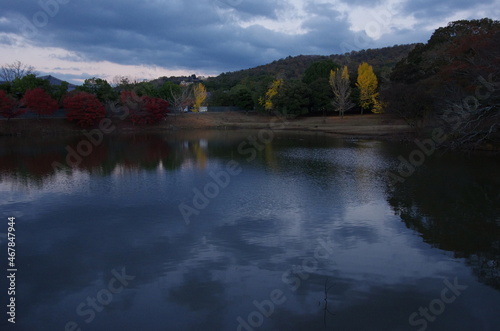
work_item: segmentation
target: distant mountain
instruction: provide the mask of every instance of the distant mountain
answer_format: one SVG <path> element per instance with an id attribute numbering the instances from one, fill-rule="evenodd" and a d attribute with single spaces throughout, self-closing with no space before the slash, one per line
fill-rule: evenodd
<path id="1" fill-rule="evenodd" d="M 66 82 L 62 80 L 50 75 L 45 75 L 47 76 L 40 76 L 37 78 L 43 79 L 48 81 L 51 86 L 58 86 L 62 84 L 60 83 Z M 69 83 L 68 84 L 68 91 L 71 91 L 75 89 L 76 87 L 76 85 Z"/>

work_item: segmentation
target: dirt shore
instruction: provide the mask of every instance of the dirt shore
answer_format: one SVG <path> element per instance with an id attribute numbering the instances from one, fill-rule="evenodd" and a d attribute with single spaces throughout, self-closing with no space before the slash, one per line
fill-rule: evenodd
<path id="1" fill-rule="evenodd" d="M 401 137 L 413 135 L 414 130 L 401 119 L 385 114 L 351 115 L 341 118 L 337 116 L 302 117 L 293 119 L 278 118 L 266 115 L 251 113 L 247 114 L 243 113 L 202 113 L 198 114 L 184 114 L 171 117 L 168 123 L 169 127 L 174 130 L 199 129 L 260 129 L 269 128 L 272 123 L 276 123 L 275 127 L 279 130 L 294 131 L 304 131 L 323 132 L 334 135 L 341 136 L 372 137 Z"/>
<path id="2" fill-rule="evenodd" d="M 269 128 L 272 123 L 277 123 L 274 127 L 280 130 L 295 131 L 306 131 L 323 132 L 340 136 L 375 137 L 401 137 L 412 135 L 413 131 L 403 120 L 384 114 L 350 115 L 343 118 L 336 116 L 314 117 L 304 117 L 292 119 L 277 118 L 272 116 L 253 113 L 230 112 L 228 113 L 192 113 L 169 115 L 166 120 L 157 125 L 143 126 L 135 126 L 130 123 L 122 121 L 113 121 L 116 128 L 112 132 L 149 132 L 208 129 L 223 130 L 244 129 L 248 130 Z M 0 120 L 0 135 L 38 135 L 79 133 L 81 129 L 63 119 L 13 119 L 11 120 Z"/>

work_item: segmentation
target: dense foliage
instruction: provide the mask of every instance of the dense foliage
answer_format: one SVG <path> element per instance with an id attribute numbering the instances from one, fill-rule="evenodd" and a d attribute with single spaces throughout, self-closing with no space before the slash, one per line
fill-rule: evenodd
<path id="1" fill-rule="evenodd" d="M 266 93 L 273 81 L 277 79 L 288 80 L 302 80 L 310 89 L 308 113 L 322 113 L 333 110 L 331 103 L 333 96 L 328 82 L 330 70 L 335 69 L 342 65 L 347 65 L 351 69 L 351 81 L 356 82 L 355 70 L 362 62 L 366 62 L 373 66 L 373 70 L 377 76 L 380 83 L 387 81 L 391 68 L 400 60 L 408 54 L 415 45 L 398 45 L 379 49 L 355 51 L 341 55 L 322 56 L 314 55 L 301 55 L 275 61 L 269 64 L 245 70 L 222 74 L 216 77 L 209 78 L 206 83 L 207 89 L 211 94 L 208 105 L 219 106 L 238 106 L 248 110 L 254 109 L 265 110 L 259 101 Z M 244 93 L 245 102 L 240 103 L 239 93 Z M 353 98 L 357 104 L 357 91 L 353 91 Z"/>
<path id="2" fill-rule="evenodd" d="M 17 107 L 16 102 L 13 98 L 6 94 L 4 90 L 0 90 L 0 116 L 4 117 L 8 119 L 17 117 L 26 111 L 24 109 Z"/>
<path id="3" fill-rule="evenodd" d="M 95 78 L 86 79 L 83 85 L 77 87 L 77 90 L 80 91 L 95 95 L 101 102 L 112 101 L 117 100 L 118 96 L 116 92 L 106 80 L 99 78 Z"/>
<path id="4" fill-rule="evenodd" d="M 44 89 L 40 88 L 34 88 L 34 89 L 26 91 L 22 100 L 21 99 L 21 104 L 27 107 L 31 111 L 38 115 L 39 118 L 42 115 L 51 115 L 58 109 L 58 105 L 57 101 L 52 98 Z"/>
<path id="5" fill-rule="evenodd" d="M 387 106 L 388 111 L 404 117 L 408 122 L 416 127 L 440 126 L 447 134 L 452 145 L 473 147 L 480 143 L 493 142 L 498 141 L 498 126 L 500 119 L 500 51 L 500 22 L 487 19 L 451 22 L 448 26 L 436 30 L 427 44 L 420 44 L 403 60 L 398 63 L 391 74 L 391 85 L 382 90 L 382 97 Z"/>
<path id="6" fill-rule="evenodd" d="M 66 109 L 66 116 L 69 121 L 74 121 L 78 125 L 82 127 L 90 127 L 96 125 L 105 115 L 105 109 L 103 105 L 95 95 L 85 92 L 75 92 L 77 93 L 72 93 L 65 97 L 63 101 L 64 108 Z"/>
<path id="7" fill-rule="evenodd" d="M 312 63 L 306 70 L 301 81 L 306 84 L 310 91 L 310 102 L 307 109 L 312 112 L 323 112 L 327 110 L 331 110 L 331 104 L 333 96 L 329 83 L 330 72 L 339 68 L 339 65 L 328 59 Z"/>
<path id="8" fill-rule="evenodd" d="M 169 103 L 166 101 L 161 99 L 148 96 L 139 96 L 133 91 L 122 91 L 120 95 L 120 102 L 125 109 L 128 115 L 127 117 L 133 124 L 152 124 L 157 123 L 163 119 L 168 112 Z"/>
<path id="9" fill-rule="evenodd" d="M 273 97 L 273 108 L 286 116 L 295 115 L 303 115 L 309 113 L 310 99 L 311 92 L 306 83 L 299 80 L 285 80 L 280 86 L 277 95 Z"/>
<path id="10" fill-rule="evenodd" d="M 372 66 L 365 62 L 364 62 L 359 65 L 358 69 L 358 73 L 356 85 L 359 91 L 359 104 L 361 108 L 361 113 L 363 113 L 363 110 L 371 110 L 376 113 L 382 111 L 380 104 L 378 100 L 378 80 L 375 74 L 374 74 Z"/>

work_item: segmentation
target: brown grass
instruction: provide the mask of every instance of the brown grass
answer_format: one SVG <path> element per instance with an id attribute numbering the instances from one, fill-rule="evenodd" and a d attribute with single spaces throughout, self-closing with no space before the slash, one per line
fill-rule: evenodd
<path id="1" fill-rule="evenodd" d="M 286 122 L 282 129 L 293 131 L 303 131 L 324 132 L 335 135 L 388 137 L 403 136 L 412 134 L 412 129 L 402 120 L 386 114 L 352 115 L 346 116 L 342 119 L 338 116 L 314 117 L 306 117 L 291 119 L 280 119 L 266 115 L 250 113 L 229 112 L 231 113 L 191 113 L 171 115 L 164 121 L 157 125 L 137 126 L 125 121 L 113 120 L 116 127 L 113 133 L 128 132 L 154 132 L 188 130 L 204 130 L 261 129 L 268 128 L 273 121 Z M 11 120 L 0 120 L 0 135 L 38 135 L 79 133 L 83 130 L 63 119 L 13 119 Z"/>

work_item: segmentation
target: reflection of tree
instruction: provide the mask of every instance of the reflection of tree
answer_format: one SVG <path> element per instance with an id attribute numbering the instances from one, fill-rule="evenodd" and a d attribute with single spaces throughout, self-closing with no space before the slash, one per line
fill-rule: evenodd
<path id="1" fill-rule="evenodd" d="M 183 162 L 183 157 L 181 151 L 176 148 L 171 150 L 171 152 L 164 156 L 163 157 L 161 161 L 162 161 L 162 167 L 167 170 L 174 170 L 180 168 Z"/>
<path id="2" fill-rule="evenodd" d="M 472 266 L 474 274 L 478 277 L 479 281 L 500 290 L 500 261 L 498 253 L 496 256 L 491 254 L 487 254 L 483 255 L 477 254 L 470 257 L 468 262 Z M 497 253 L 500 249 L 500 248 L 497 241 L 496 246 Z"/>
<path id="3" fill-rule="evenodd" d="M 115 136 L 106 136 L 101 143 L 92 146 L 91 152 L 87 154 L 87 147 L 90 142 L 84 137 L 72 137 L 64 139 L 45 138 L 39 139 L 7 138 L 0 140 L 0 180 L 4 181 L 9 178 L 24 185 L 34 183 L 41 185 L 56 173 L 53 164 L 55 162 L 61 165 L 66 165 L 66 158 L 69 150 L 74 151 L 72 155 L 77 155 L 71 158 L 74 167 L 67 167 L 70 172 L 76 169 L 80 171 L 105 175 L 111 173 L 119 166 L 128 169 L 136 169 L 153 170 L 158 169 L 162 161 L 169 166 L 165 169 L 173 170 L 179 167 L 182 162 L 171 157 L 172 151 L 179 148 L 179 142 L 170 142 L 160 135 L 119 135 Z M 79 149 L 85 151 L 85 156 L 77 154 Z M 83 142 L 87 145 L 83 148 L 78 148 Z M 182 153 L 173 153 L 178 156 Z"/>
<path id="4" fill-rule="evenodd" d="M 169 153 L 169 148 L 167 143 L 161 139 L 161 136 L 151 135 L 133 135 L 120 137 L 118 142 L 122 142 L 120 148 L 113 148 L 117 161 L 129 168 L 135 169 L 137 168 L 149 170 L 154 170 L 158 168 L 161 158 L 165 155 Z"/>
<path id="5" fill-rule="evenodd" d="M 201 146 L 203 145 L 201 140 L 195 140 L 197 141 L 190 142 L 190 149 L 192 149 L 195 159 L 197 164 L 200 169 L 204 169 L 206 167 L 207 163 L 207 157 L 205 149 L 206 146 Z"/>
<path id="6" fill-rule="evenodd" d="M 447 156 L 427 160 L 425 169 L 420 169 L 405 181 L 388 189 L 388 200 L 393 209 L 401 218 L 408 228 L 418 231 L 426 242 L 441 249 L 451 251 L 458 257 L 467 259 L 479 280 L 500 290 L 498 267 L 500 260 L 500 225 L 498 220 L 500 213 L 500 174 L 493 160 L 483 160 L 478 156 L 472 160 Z"/>
<path id="7" fill-rule="evenodd" d="M 63 162 L 56 149 L 50 148 L 46 149 L 40 139 L 25 139 L 20 137 L 12 138 L 3 137 L 0 141 L 0 181 L 15 183 L 27 186 L 32 184 L 41 187 L 45 181 L 53 174 L 52 162 L 56 161 Z"/>
<path id="8" fill-rule="evenodd" d="M 70 157 L 74 165 L 64 170 L 70 173 L 75 170 L 100 175 L 109 175 L 118 170 L 123 171 L 140 169 L 150 171 L 161 169 L 172 171 L 178 169 L 187 162 L 192 162 L 200 168 L 205 168 L 209 159 L 236 160 L 246 163 L 249 155 L 238 153 L 238 146 L 248 139 L 249 134 L 256 138 L 257 132 L 221 131 L 212 131 L 208 132 L 177 132 L 173 134 L 133 134 L 105 135 L 100 143 L 92 145 L 91 153 L 78 159 Z M 40 186 L 56 174 L 57 169 L 64 168 L 69 150 L 74 151 L 72 155 L 78 155 L 77 151 L 87 151 L 90 141 L 84 136 L 62 137 L 25 138 L 5 138 L 0 141 L 0 181 L 13 180 L 22 185 L 36 183 Z M 302 140 L 292 134 L 285 139 L 276 136 L 270 144 L 265 144 L 259 140 L 254 164 L 266 164 L 274 169 L 282 169 L 290 165 L 283 165 L 276 156 L 278 152 L 292 146 L 307 149 L 313 142 L 325 148 L 338 147 L 337 143 L 327 142 L 314 136 Z M 311 175 L 317 176 L 321 185 L 327 185 L 321 178 L 324 174 L 330 172 L 328 164 L 323 161 L 306 158 L 296 164 L 298 172 L 305 166 L 312 171 Z M 54 169 L 54 162 L 60 165 Z M 254 148 L 249 143 L 247 148 Z"/>
<path id="9" fill-rule="evenodd" d="M 267 161 L 267 166 L 272 169 L 277 169 L 278 167 L 277 159 L 276 158 L 276 154 L 273 149 L 273 145 L 271 143 L 267 143 L 264 147 L 264 152 L 266 163 Z"/>

